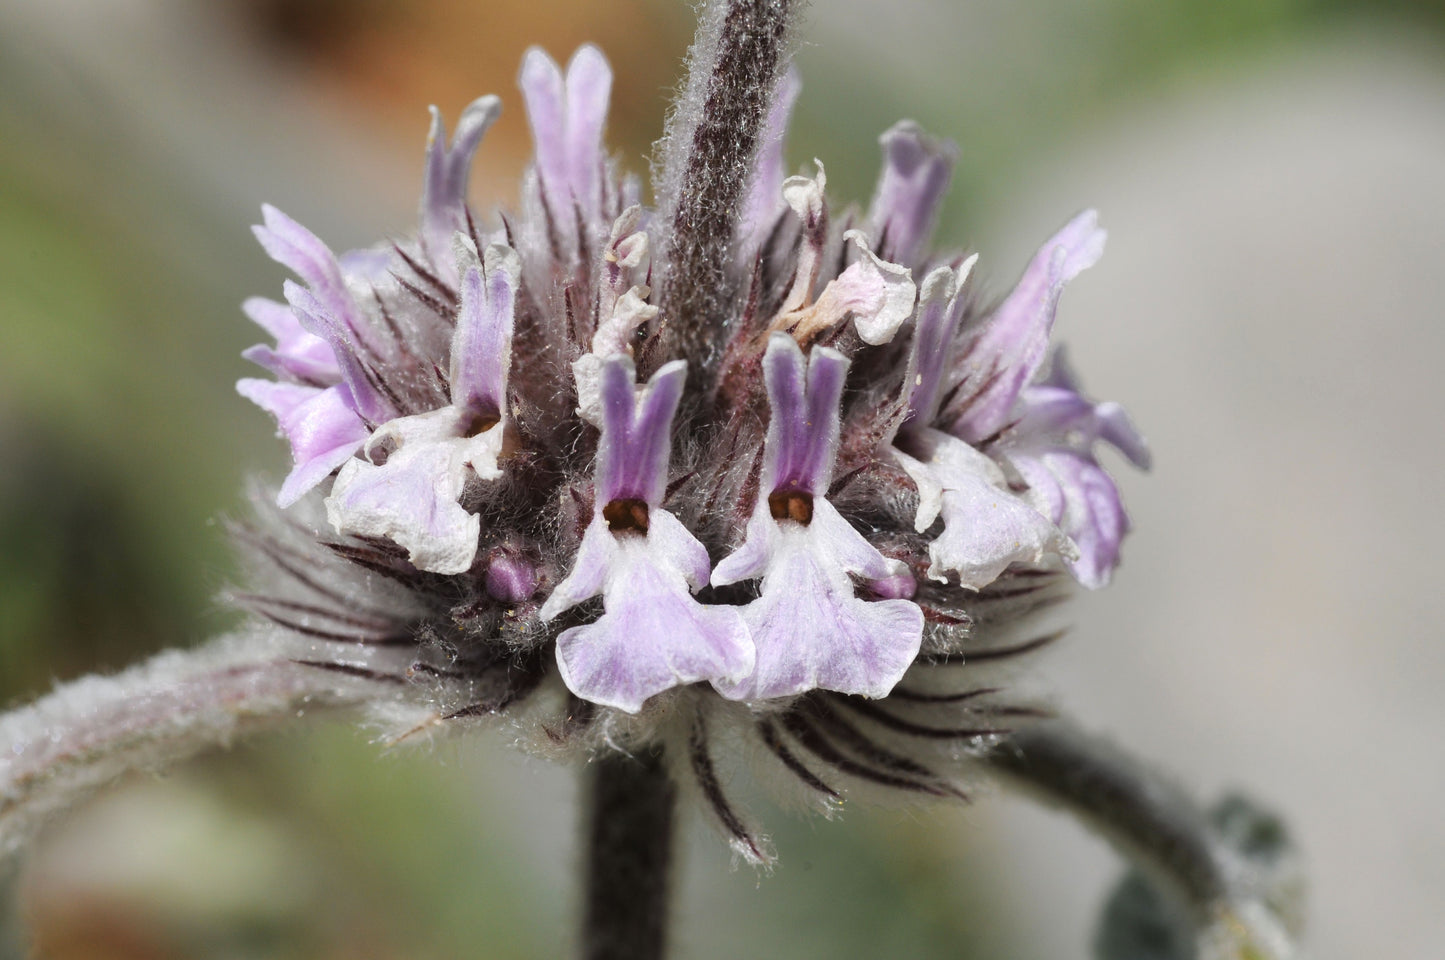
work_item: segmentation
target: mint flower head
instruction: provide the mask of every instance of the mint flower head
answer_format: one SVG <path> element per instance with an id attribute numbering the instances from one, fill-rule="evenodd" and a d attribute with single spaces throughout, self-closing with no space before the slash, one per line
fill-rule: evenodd
<path id="1" fill-rule="evenodd" d="M 485 96 L 464 109 L 451 135 L 434 109 L 424 157 L 419 224 L 409 237 L 339 254 L 301 224 L 267 206 L 255 237 L 287 273 L 278 297 L 243 304 L 268 340 L 243 354 L 266 374 L 241 380 L 237 390 L 274 417 L 293 462 L 279 489 L 258 489 L 254 519 L 233 528 L 253 566 L 251 586 L 233 599 L 252 614 L 236 633 L 193 651 L 171 651 L 110 678 L 87 677 L 0 717 L 0 856 L 17 848 L 53 813 L 126 770 L 158 768 L 240 735 L 339 708 L 363 709 L 393 744 L 494 723 L 533 753 L 586 765 L 582 955 L 592 960 L 661 960 L 678 792 L 695 796 L 742 859 L 766 867 L 774 852 L 739 804 L 740 784 L 758 782 L 831 815 L 845 799 L 965 798 L 975 769 L 1071 810 L 1144 868 L 1109 901 L 1096 946 L 1101 957 L 1291 958 L 1302 912 L 1299 876 L 1282 826 L 1254 804 L 1231 799 L 1212 817 L 1164 777 L 1025 698 L 1013 668 L 1058 636 L 1047 615 L 1074 587 L 1101 588 L 1116 568 L 1129 522 L 1101 447 L 1147 469 L 1149 451 L 1120 406 L 1090 398 L 1051 335 L 1065 286 L 1101 257 L 1106 236 L 1088 210 L 1045 241 L 1011 290 L 981 294 L 975 256 L 930 247 L 956 150 L 905 121 L 882 134 L 883 169 L 866 209 L 830 199 L 822 162 L 789 176 L 783 138 L 800 83 L 786 65 L 799 6 L 794 0 L 704 0 L 688 71 L 645 189 L 605 148 L 612 70 L 598 49 L 583 46 L 564 68 L 538 49 L 526 53 L 518 79 L 536 151 L 512 206 L 493 212 L 468 205 L 469 168 L 502 104 Z"/>
<path id="2" fill-rule="evenodd" d="M 276 339 L 245 354 L 276 378 L 241 380 L 240 392 L 274 415 L 295 461 L 275 500 L 289 518 L 255 539 L 272 555 L 296 551 L 309 559 L 244 602 L 284 630 L 313 642 L 307 664 L 395 677 L 413 711 L 400 734 L 501 712 L 520 720 L 544 752 L 586 755 L 685 737 L 680 751 L 740 851 L 754 860 L 769 856 L 716 786 L 713 730 L 742 728 L 774 765 L 828 804 L 864 786 L 956 796 L 959 791 L 937 748 L 960 755 L 986 747 L 1032 710 L 1004 703 L 986 665 L 1040 647 L 1048 635 L 1020 636 L 1036 611 L 1058 600 L 1068 578 L 1097 588 L 1116 566 L 1127 522 L 1114 482 L 1094 456 L 1101 440 L 1146 467 L 1145 445 L 1117 405 L 1090 402 L 1049 341 L 1063 286 L 1101 256 L 1105 234 L 1085 212 L 1044 245 L 1013 291 L 988 308 L 972 283 L 975 260 L 927 246 L 954 164 L 954 148 L 903 122 L 882 135 L 883 169 L 866 214 L 829 202 L 822 163 L 809 176 L 785 176 L 782 140 L 799 81 L 790 72 L 768 79 L 747 168 L 707 182 L 662 171 L 646 207 L 640 182 L 610 159 L 603 141 L 612 73 L 601 52 L 584 46 L 563 69 L 539 49 L 527 53 L 518 78 L 536 149 L 515 209 L 488 215 L 467 205 L 468 167 L 501 103 L 487 96 L 467 107 L 451 140 L 435 110 L 427 148 L 419 230 L 411 239 L 338 255 L 302 226 L 268 206 L 256 234 L 267 254 L 290 271 L 281 302 L 250 300 L 246 311 Z M 400 602 L 359 615 L 349 597 L 378 594 L 359 582 L 386 581 Z M 734 187 L 719 239 L 696 195 Z M 692 130 L 693 146 L 708 135 L 706 114 Z"/>

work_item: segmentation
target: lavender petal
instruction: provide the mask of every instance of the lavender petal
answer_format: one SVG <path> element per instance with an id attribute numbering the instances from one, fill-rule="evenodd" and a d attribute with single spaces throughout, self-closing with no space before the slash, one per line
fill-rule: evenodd
<path id="1" fill-rule="evenodd" d="M 816 688 L 872 697 L 886 697 L 911 665 L 920 648 L 923 625 L 921 609 L 905 599 L 866 602 L 855 597 L 847 566 L 859 566 L 856 555 L 841 565 L 835 549 L 837 532 L 815 512 L 812 525 L 778 529 L 773 541 L 774 550 L 757 599 L 743 609 L 743 617 L 758 653 L 753 673 L 738 682 L 712 681 L 715 688 L 728 699 L 755 700 L 796 695 Z M 897 571 L 880 555 L 862 565 L 891 574 Z M 832 517 L 854 537 L 863 539 L 833 512 Z M 815 501 L 815 511 L 820 505 L 832 510 L 825 501 Z"/>
<path id="2" fill-rule="evenodd" d="M 909 266 L 916 266 L 920 251 L 931 235 L 943 197 L 949 185 L 958 148 L 950 141 L 941 141 L 927 135 L 913 121 L 901 121 L 880 136 L 885 162 L 868 215 L 871 234 L 879 239 L 878 256 Z"/>
<path id="3" fill-rule="evenodd" d="M 1056 353 L 1053 372 L 1044 383 L 1025 389 L 1019 406 L 1023 412 L 1016 426 L 1005 434 L 998 446 L 998 453 L 1007 458 L 1029 486 L 1026 496 L 1039 512 L 1059 526 L 1079 546 L 1079 558 L 1069 564 L 1079 582 L 1092 589 L 1105 585 L 1118 562 L 1121 542 L 1129 527 L 1114 480 L 1099 464 L 1093 450 L 1100 439 L 1117 447 L 1136 467 L 1147 469 L 1150 459 L 1148 447 L 1118 403 L 1093 403 L 1078 392 L 1078 383 L 1063 356 Z"/>
<path id="4" fill-rule="evenodd" d="M 349 392 L 343 384 L 324 389 L 256 379 L 244 379 L 237 382 L 238 392 L 277 418 L 279 432 L 291 444 L 294 467 L 283 483 L 277 498 L 278 505 L 284 508 L 293 504 L 353 456 L 366 438 L 368 431 L 351 405 Z"/>
<path id="5" fill-rule="evenodd" d="M 982 442 L 1008 425 L 1021 390 L 1032 380 L 1044 361 L 1060 294 L 1067 283 L 1101 258 L 1107 233 L 1097 227 L 1097 213 L 1091 209 L 1077 216 L 1039 250 L 1016 287 L 967 345 L 961 364 L 963 375 L 962 388 L 947 412 L 948 431 L 970 442 Z"/>
<path id="6" fill-rule="evenodd" d="M 247 349 L 242 356 L 281 377 L 305 383 L 330 386 L 342 378 L 335 354 L 325 341 L 304 329 L 288 305 L 255 296 L 242 304 L 243 312 L 276 339 L 275 349 L 260 344 Z"/>
<path id="7" fill-rule="evenodd" d="M 948 369 L 954 335 L 961 318 L 963 303 L 962 292 L 977 260 L 977 254 L 966 259 L 956 270 L 944 265 L 929 272 L 920 288 L 916 322 L 912 339 L 908 382 L 913 382 L 905 424 L 923 426 L 930 424 L 937 413 L 945 373 Z"/>
<path id="8" fill-rule="evenodd" d="M 1037 511 L 1051 520 L 1077 544 L 1078 556 L 1067 564 L 1080 583 L 1091 590 L 1106 586 L 1119 559 L 1121 543 L 1130 526 L 1114 480 L 1090 455 L 1067 449 L 1047 449 L 1042 451 L 1013 454 L 1008 458 L 1029 486 L 1027 497 Z"/>
<path id="9" fill-rule="evenodd" d="M 327 309 L 324 303 L 310 290 L 291 281 L 284 281 L 283 292 L 297 319 L 304 329 L 323 340 L 331 349 L 357 411 L 364 419 L 372 423 L 382 423 L 394 418 L 397 412 L 393 404 L 374 383 L 360 357 L 361 348 L 349 327 Z"/>
<path id="10" fill-rule="evenodd" d="M 831 348 L 815 347 L 806 361 L 794 338 L 777 331 L 770 336 L 762 365 L 769 398 L 770 416 L 762 481 L 767 490 L 787 489 L 803 490 L 818 496 L 826 493 L 838 444 L 839 430 L 839 405 L 848 366 L 847 358 Z"/>
<path id="11" fill-rule="evenodd" d="M 671 565 L 657 562 L 647 538 L 630 536 L 618 544 L 616 556 L 608 572 L 603 615 L 595 622 L 563 631 L 557 642 L 558 669 L 566 686 L 581 699 L 636 714 L 650 697 L 673 687 L 701 681 L 727 682 L 746 676 L 754 665 L 754 648 L 736 607 L 702 605 L 692 598 L 684 575 Z"/>
<path id="12" fill-rule="evenodd" d="M 516 295 L 520 283 L 521 265 L 516 253 L 504 245 L 494 244 L 487 248 L 484 270 L 475 265 L 466 268 L 461 280 L 461 295 L 456 329 L 451 347 L 450 380 L 453 405 L 477 414 L 502 418 L 506 408 L 506 385 L 510 362 Z"/>
<path id="13" fill-rule="evenodd" d="M 587 218 L 595 218 L 601 214 L 605 160 L 603 140 L 612 83 L 612 72 L 604 56 L 596 46 L 587 44 L 578 48 L 569 63 L 566 76 L 566 163 L 572 196 Z"/>
<path id="14" fill-rule="evenodd" d="M 690 592 L 706 580 L 708 569 L 707 549 L 666 510 L 653 509 L 647 533 L 612 534 L 599 512 L 586 530 L 572 571 L 553 591 L 539 611 L 544 621 L 601 592 L 604 598 L 604 613 L 596 622 L 564 631 L 558 638 L 557 654 L 560 673 L 569 689 L 583 699 L 635 713 L 649 697 L 677 685 L 712 679 L 738 680 L 753 667 L 753 648 L 736 607 L 699 605 Z"/>
<path id="15" fill-rule="evenodd" d="M 571 569 L 566 577 L 555 586 L 540 610 L 539 617 L 544 621 L 550 620 L 566 610 L 595 596 L 603 590 L 609 569 L 616 564 L 620 548 L 616 537 L 612 535 L 599 512 L 586 528 Z"/>
<path id="16" fill-rule="evenodd" d="M 537 47 L 526 52 L 518 83 L 522 90 L 534 139 L 537 171 L 542 193 L 555 224 L 570 232 L 577 219 L 574 208 L 590 219 L 600 214 L 603 175 L 605 168 L 602 140 L 610 94 L 611 71 L 601 53 L 591 45 L 581 46 L 570 62 L 565 79 L 557 63 Z"/>
<path id="17" fill-rule="evenodd" d="M 458 118 L 457 128 L 449 146 L 446 139 L 445 125 L 437 108 L 431 107 L 431 122 L 426 151 L 426 168 L 420 212 L 420 236 L 423 249 L 431 261 L 444 275 L 450 272 L 449 254 L 453 235 L 466 226 L 466 196 L 471 165 L 477 149 L 486 132 L 500 115 L 502 105 L 498 97 L 488 95 L 473 101 Z M 455 277 L 443 277 L 453 281 Z"/>
<path id="18" fill-rule="evenodd" d="M 601 397 L 603 436 L 599 444 L 595 484 L 599 503 L 626 498 L 640 499 L 652 506 L 659 504 L 665 491 L 671 447 L 671 424 L 686 381 L 687 363 L 681 360 L 673 361 L 658 369 L 640 395 L 635 388 L 635 367 L 630 357 L 618 355 L 604 361 L 601 379 Z"/>
<path id="19" fill-rule="evenodd" d="M 348 287 L 336 255 L 316 235 L 272 206 L 262 205 L 264 225 L 253 226 L 253 232 L 267 254 L 274 260 L 289 268 L 304 281 L 325 312 L 341 323 L 350 336 L 369 348 L 361 315 Z"/>
<path id="20" fill-rule="evenodd" d="M 794 104 L 801 89 L 801 81 L 796 69 L 790 68 L 779 80 L 764 128 L 759 139 L 759 147 L 746 203 L 741 235 L 745 254 L 756 250 L 784 208 L 782 189 L 785 172 L 784 152 L 787 128 Z"/>
<path id="21" fill-rule="evenodd" d="M 957 438 L 932 429 L 910 434 L 910 453 L 898 456 L 900 464 L 913 476 L 920 489 L 920 506 L 916 524 L 925 530 L 940 513 L 944 520 L 944 531 L 929 545 L 929 577 L 943 582 L 949 572 L 957 574 L 962 586 L 976 590 L 995 580 L 1011 563 L 1039 564 L 1051 553 L 1072 561 L 1078 552 L 1064 533 L 1025 501 L 1008 490 L 1002 471 L 991 459 Z"/>
<path id="22" fill-rule="evenodd" d="M 455 411 L 447 408 L 432 413 L 395 420 L 376 432 L 368 443 L 368 450 L 375 449 L 385 439 L 395 447 L 381 465 L 356 458 L 345 463 L 326 501 L 328 520 L 338 533 L 389 539 L 408 550 L 410 562 L 419 569 L 442 574 L 460 574 L 470 569 L 478 547 L 480 519 L 463 508 L 458 501 L 473 463 L 487 464 L 489 458 L 495 471 L 495 452 L 486 448 L 500 441 L 488 432 L 476 438 L 455 437 Z"/>
<path id="23" fill-rule="evenodd" d="M 384 280 L 391 271 L 399 266 L 401 262 L 392 244 L 384 244 L 375 247 L 354 249 L 343 252 L 337 257 L 344 276 L 350 280 L 359 280 L 369 284 L 374 284 Z"/>

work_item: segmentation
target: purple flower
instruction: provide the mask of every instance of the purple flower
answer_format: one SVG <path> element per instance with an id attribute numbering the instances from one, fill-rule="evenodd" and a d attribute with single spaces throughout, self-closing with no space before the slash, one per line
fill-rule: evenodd
<path id="1" fill-rule="evenodd" d="M 324 387 L 339 382 L 342 375 L 333 350 L 322 338 L 304 329 L 288 305 L 254 296 L 243 303 L 242 308 L 247 315 L 276 339 L 275 348 L 262 344 L 251 347 L 241 353 L 243 357 L 286 381 Z"/>
<path id="2" fill-rule="evenodd" d="M 707 582 L 710 565 L 706 547 L 662 506 L 670 457 L 672 421 L 686 380 L 686 362 L 674 360 L 657 371 L 639 396 L 634 389 L 635 371 L 631 358 L 617 355 L 604 363 L 601 380 L 602 429 L 593 484 L 595 507 L 569 575 L 555 587 L 539 613 L 544 622 L 599 593 L 603 595 L 604 614 L 591 623 L 566 629 L 557 637 L 557 661 L 564 684 L 582 699 L 636 714 L 650 697 L 676 686 L 700 681 L 733 682 L 745 677 L 753 667 L 755 651 L 736 607 L 702 605 L 690 595 Z"/>
<path id="3" fill-rule="evenodd" d="M 469 479 L 494 480 L 503 475 L 498 465 L 507 426 L 506 393 L 520 263 L 514 251 L 497 243 L 487 249 L 484 264 L 467 244 L 458 244 L 461 295 L 456 330 L 451 344 L 449 385 L 452 403 L 435 410 L 390 420 L 372 433 L 365 445 L 366 459 L 347 459 L 326 501 L 328 520 L 339 533 L 387 538 L 407 549 L 411 563 L 420 570 L 455 575 L 469 569 L 477 552 L 481 520 L 458 502 Z"/>
<path id="4" fill-rule="evenodd" d="M 1119 547 L 1130 525 L 1115 483 L 1094 457 L 1093 448 L 1100 439 L 1116 447 L 1137 469 L 1148 470 L 1151 460 L 1149 449 L 1120 405 L 1108 402 L 1095 404 L 1084 398 L 1061 347 L 1054 353 L 1050 378 L 1024 390 L 1021 397 L 1022 417 L 1000 440 L 999 451 L 1028 485 L 1027 498 L 1037 511 L 1058 526 L 1076 544 L 1078 556 L 1068 564 L 1079 582 L 1094 590 L 1107 584 L 1119 557 Z"/>
<path id="5" fill-rule="evenodd" d="M 935 429 L 921 428 L 907 432 L 900 440 L 904 448 L 894 450 L 895 458 L 914 481 L 920 494 L 914 529 L 924 533 L 941 515 L 944 529 L 928 546 L 930 578 L 944 582 L 949 572 L 957 575 L 961 586 L 976 590 L 996 580 L 1011 564 L 1040 565 L 1050 554 L 1072 560 L 1077 552 L 1065 533 L 1010 489 L 1002 469 L 990 457 L 958 439 Z"/>
<path id="6" fill-rule="evenodd" d="M 943 429 L 973 444 L 986 442 L 1009 424 L 1015 416 L 1018 397 L 1044 364 L 1060 295 L 1066 284 L 1101 258 L 1107 234 L 1097 226 L 1097 213 L 1089 209 L 1072 220 L 1038 251 L 1013 291 L 966 343 L 956 361 L 960 385 L 955 399 L 942 411 Z"/>
<path id="7" fill-rule="evenodd" d="M 913 527 L 922 534 L 941 516 L 944 531 L 929 543 L 929 577 L 943 582 L 951 572 L 965 588 L 978 589 L 992 582 L 1012 564 L 1038 565 L 1051 554 L 1072 558 L 1075 550 L 1065 534 L 1010 489 L 1002 470 L 991 458 L 960 439 L 928 426 L 936 415 L 948 354 L 966 301 L 964 293 L 976 256 L 956 268 L 938 267 L 925 278 L 916 321 L 910 367 L 912 385 L 903 427 L 890 452 L 917 486 L 919 499 Z"/>
<path id="8" fill-rule="evenodd" d="M 795 102 L 801 90 L 801 79 L 795 70 L 789 70 L 779 81 L 777 91 L 763 131 L 745 211 L 742 232 L 751 242 L 743 249 L 750 254 L 756 252 L 756 248 L 787 205 L 783 199 L 783 183 L 786 176 L 784 157 L 787 128 Z"/>
<path id="9" fill-rule="evenodd" d="M 384 622 L 318 603 L 312 572 L 298 568 L 298 597 L 255 601 L 260 615 L 308 639 L 399 646 L 409 690 L 442 720 L 506 712 L 542 690 L 536 714 L 547 752 L 647 748 L 682 737 L 703 791 L 747 857 L 765 857 L 727 806 L 708 759 L 710 720 L 830 800 L 853 781 L 944 796 L 958 793 L 918 744 L 954 739 L 951 756 L 1000 728 L 977 672 L 948 665 L 1012 656 L 1020 619 L 1050 603 L 1068 574 L 1098 586 L 1116 565 L 1127 523 L 1113 482 L 1094 456 L 1100 440 L 1145 464 L 1142 444 L 1117 406 L 1086 401 L 1060 360 L 1042 380 L 1059 292 L 1103 247 L 1092 213 L 1078 218 L 1047 244 L 998 308 L 981 312 L 969 282 L 974 260 L 931 251 L 929 240 L 954 162 L 954 148 L 903 122 L 881 137 L 885 161 L 868 214 L 831 213 L 825 172 L 787 178 L 781 149 L 798 80 L 785 70 L 756 80 L 750 145 L 703 117 L 711 93 L 692 86 L 668 134 L 648 207 L 638 181 L 617 171 L 603 144 L 612 72 L 595 48 L 583 47 L 563 70 L 541 50 L 528 51 L 519 76 L 536 150 L 513 211 L 501 217 L 470 209 L 465 198 L 472 158 L 499 105 L 485 96 L 465 110 L 451 139 L 434 112 L 416 236 L 338 257 L 312 233 L 268 206 L 257 239 L 297 277 L 282 284 L 285 303 L 249 300 L 245 310 L 276 339 L 246 353 L 278 380 L 242 380 L 240 391 L 274 415 L 295 456 L 278 502 L 324 510 L 331 529 L 313 539 L 329 577 L 377 575 L 406 593 L 409 613 Z M 696 150 L 722 152 L 682 169 Z"/>
<path id="10" fill-rule="evenodd" d="M 715 586 L 761 577 L 760 596 L 742 610 L 757 651 L 756 669 L 742 680 L 713 683 L 726 698 L 751 700 L 790 696 L 817 689 L 882 698 L 891 691 L 919 654 L 924 618 L 917 605 L 902 599 L 867 602 L 856 597 L 851 575 L 877 581 L 899 578 L 906 566 L 885 557 L 851 526 L 826 499 L 839 443 L 839 407 L 849 361 L 833 349 L 814 347 L 808 362 L 792 337 L 777 332 L 770 337 L 763 363 L 770 413 L 761 484 L 743 545 L 717 565 L 711 580 Z"/>
<path id="11" fill-rule="evenodd" d="M 431 107 L 432 122 L 427 145 L 426 168 L 420 214 L 419 240 L 423 253 L 439 272 L 439 278 L 452 285 L 458 281 L 451 252 L 454 234 L 466 231 L 466 195 L 472 161 L 484 135 L 500 114 L 501 104 L 499 97 L 489 95 L 477 99 L 461 112 L 451 144 L 447 145 L 445 125 L 437 107 Z"/>
<path id="12" fill-rule="evenodd" d="M 873 236 L 878 239 L 879 255 L 906 265 L 915 266 L 924 246 L 930 237 L 944 196 L 948 188 L 957 151 L 953 143 L 930 138 L 913 121 L 902 121 L 879 137 L 885 153 L 885 162 L 867 218 Z"/>
<path id="13" fill-rule="evenodd" d="M 894 457 L 914 481 L 920 495 L 914 528 L 923 533 L 941 516 L 945 529 L 929 544 L 930 577 L 941 579 L 953 572 L 963 587 L 980 588 L 995 579 L 1011 564 L 1039 565 L 1050 555 L 1062 557 L 1082 584 L 1094 588 L 1108 581 L 1128 525 L 1114 482 L 1092 456 L 1095 439 L 1112 441 L 1141 469 L 1149 463 L 1142 441 L 1116 405 L 1094 406 L 1081 398 L 1062 363 L 1056 366 L 1056 382 L 1032 384 L 1045 361 L 1058 298 L 1065 284 L 1101 256 L 1105 235 L 1091 210 L 1077 217 L 1039 251 L 1014 291 L 987 321 L 965 334 L 956 368 L 950 352 L 959 334 L 972 258 L 954 270 L 941 266 L 926 277 L 916 320 L 911 363 L 912 383 L 904 425 L 894 443 Z M 1025 486 L 1021 493 L 1011 488 L 1001 463 L 1011 468 Z M 948 404 L 941 403 L 949 375 L 955 379 Z"/>
<path id="14" fill-rule="evenodd" d="M 326 244 L 304 227 L 273 207 L 263 205 L 264 224 L 253 227 L 255 236 L 272 259 L 288 267 L 305 282 L 314 315 L 326 318 L 335 335 L 348 349 L 337 351 L 336 359 L 345 362 L 343 354 L 359 348 L 376 353 L 379 349 L 378 339 L 370 335 L 370 328 L 351 290 L 350 279 L 343 271 L 340 261 Z M 298 316 L 301 326 L 330 341 L 325 333 L 312 329 L 305 319 Z M 338 343 L 331 342 L 332 349 L 337 350 Z"/>
<path id="15" fill-rule="evenodd" d="M 607 170 L 602 140 L 608 108 L 612 77 L 610 67 L 596 46 L 581 46 L 569 62 L 565 78 L 555 61 L 539 48 L 531 48 L 525 55 L 518 82 L 524 97 L 536 147 L 535 171 L 541 196 L 551 227 L 565 239 L 563 250 L 576 250 L 578 227 L 594 223 L 603 209 Z"/>
<path id="16" fill-rule="evenodd" d="M 237 391 L 276 418 L 280 433 L 291 445 L 295 466 L 278 491 L 277 504 L 288 508 L 350 459 L 367 437 L 368 431 L 354 410 L 347 385 L 340 384 L 324 389 L 296 384 L 247 378 L 237 382 Z"/>

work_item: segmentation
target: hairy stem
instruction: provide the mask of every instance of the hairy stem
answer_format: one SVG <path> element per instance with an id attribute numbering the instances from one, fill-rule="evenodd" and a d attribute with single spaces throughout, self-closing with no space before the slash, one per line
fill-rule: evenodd
<path id="1" fill-rule="evenodd" d="M 694 356 L 705 350 L 732 314 L 734 295 L 728 267 L 759 145 L 760 135 L 786 59 L 790 27 L 804 0 L 711 0 L 700 11 L 699 31 L 689 56 L 689 76 L 670 120 L 663 146 L 662 219 L 671 225 L 665 246 L 659 302 L 664 325 L 662 358 L 674 356 L 679 348 Z"/>
<path id="2" fill-rule="evenodd" d="M 658 749 L 634 756 L 611 754 L 593 763 L 587 791 L 586 886 L 581 956 L 586 960 L 660 960 L 665 954 L 666 946 L 676 790 Z"/>
<path id="3" fill-rule="evenodd" d="M 263 638 L 229 637 L 193 651 L 170 651 L 112 677 L 87 677 L 61 687 L 36 702 L 0 717 L 0 857 L 17 852 L 49 816 L 69 807 L 109 781 L 133 770 L 158 770 L 246 734 L 283 724 L 324 707 L 350 706 L 381 696 L 394 696 L 396 688 L 376 681 L 297 665 Z"/>
<path id="4" fill-rule="evenodd" d="M 989 756 L 989 763 L 1013 782 L 1046 803 L 1066 810 L 1108 840 L 1120 853 L 1137 866 L 1168 896 L 1194 931 L 1195 953 L 1202 960 L 1281 960 L 1294 955 L 1290 938 L 1267 906 L 1266 878 L 1217 831 L 1207 814 L 1174 783 L 1111 744 L 1064 721 L 1052 721 L 1021 731 Z"/>

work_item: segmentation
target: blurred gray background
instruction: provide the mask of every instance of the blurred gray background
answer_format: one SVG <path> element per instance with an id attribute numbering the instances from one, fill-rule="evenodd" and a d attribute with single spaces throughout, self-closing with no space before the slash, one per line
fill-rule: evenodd
<path id="1" fill-rule="evenodd" d="M 1124 401 L 1155 447 L 1153 475 L 1120 474 L 1136 527 L 1113 587 L 1074 605 L 1075 632 L 1043 666 L 1058 705 L 1170 769 L 1205 798 L 1239 786 L 1286 813 L 1306 853 L 1312 884 L 1310 947 L 1317 958 L 1438 958 L 1445 938 L 1445 778 L 1440 507 L 1445 198 L 1445 3 L 1326 0 L 814 0 L 800 56 L 805 85 L 788 151 L 791 163 L 823 158 L 834 197 L 867 200 L 878 162 L 876 135 L 903 115 L 960 142 L 961 158 L 940 242 L 979 250 L 990 290 L 1006 290 L 1036 245 L 1079 208 L 1097 205 L 1110 232 L 1108 255 L 1065 294 L 1059 328 L 1094 396 Z M 241 348 L 260 339 L 237 307 L 245 295 L 278 293 L 282 275 L 250 241 L 261 200 L 275 202 L 341 249 L 408 230 L 419 191 L 428 102 L 452 116 L 476 94 L 500 92 L 509 109 L 481 151 L 472 198 L 481 209 L 510 201 L 529 146 L 513 78 L 524 47 L 540 42 L 560 58 L 585 39 L 600 42 L 618 73 L 609 141 L 629 165 L 642 170 L 692 25 L 686 4 L 663 0 L 0 0 L 0 695 L 16 703 L 65 678 L 213 635 L 232 621 L 212 598 L 234 572 L 217 518 L 242 510 L 242 476 L 285 469 L 269 420 L 233 393 Z M 514 754 L 500 736 L 385 757 L 353 729 L 331 727 L 264 741 L 116 790 L 52 830 L 21 883 L 40 956 L 52 958 L 547 958 L 564 954 L 573 917 L 573 774 Z M 1070 822 L 997 793 L 968 809 L 849 810 L 841 823 L 800 820 L 760 805 L 783 859 L 771 879 L 731 870 L 725 846 L 699 822 L 690 826 L 677 934 L 679 958 L 1081 957 L 1118 863 Z"/>

